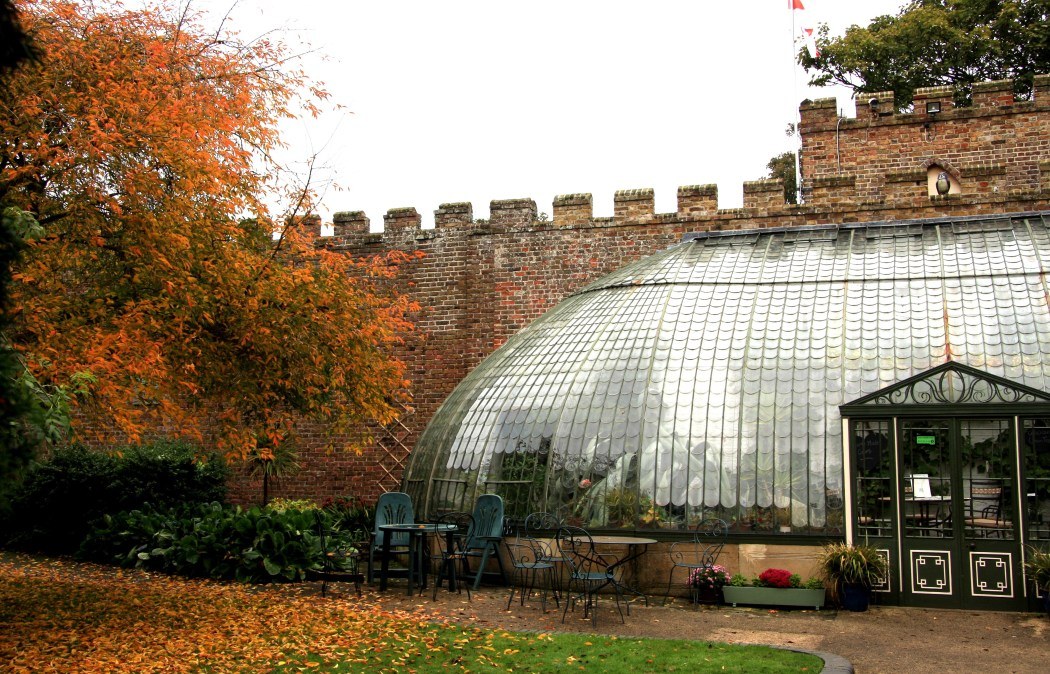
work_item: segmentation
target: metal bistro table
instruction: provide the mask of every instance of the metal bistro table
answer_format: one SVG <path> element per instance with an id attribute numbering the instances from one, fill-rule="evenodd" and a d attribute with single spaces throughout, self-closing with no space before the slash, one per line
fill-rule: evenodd
<path id="1" fill-rule="evenodd" d="M 419 576 L 421 590 L 426 587 L 428 566 L 427 559 L 427 535 L 445 533 L 447 551 L 450 557 L 454 549 L 454 534 L 457 528 L 455 524 L 422 523 L 382 524 L 380 529 L 388 533 L 407 533 L 409 537 L 409 560 L 407 594 L 412 595 L 414 579 Z M 386 591 L 389 569 L 391 534 L 384 537 L 380 577 L 380 591 Z M 446 576 L 449 580 L 449 591 L 456 591 L 455 574 L 451 573 L 452 569 L 446 569 Z"/>
<path id="2" fill-rule="evenodd" d="M 621 593 L 628 592 L 643 599 L 648 607 L 648 598 L 646 594 L 625 582 L 625 574 L 616 572 L 641 557 L 646 552 L 649 545 L 657 543 L 656 539 L 632 536 L 610 535 L 593 535 L 592 539 L 595 546 L 607 546 L 611 547 L 618 546 L 625 548 L 625 553 L 614 562 L 607 567 L 612 574 L 613 582 Z"/>
<path id="3" fill-rule="evenodd" d="M 952 522 L 952 515 L 951 510 L 952 500 L 950 496 L 932 495 L 930 496 L 907 496 L 903 499 L 906 509 L 904 516 L 904 521 L 909 532 L 917 532 L 922 536 L 926 536 L 942 527 L 950 527 Z M 880 497 L 880 501 L 889 502 L 890 497 Z M 947 505 L 948 509 L 946 513 L 942 512 L 942 507 Z M 969 501 L 968 497 L 963 501 Z"/>

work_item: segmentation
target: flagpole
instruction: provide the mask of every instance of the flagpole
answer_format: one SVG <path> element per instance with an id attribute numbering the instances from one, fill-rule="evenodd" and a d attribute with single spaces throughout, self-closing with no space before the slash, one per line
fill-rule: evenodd
<path id="1" fill-rule="evenodd" d="M 798 66 L 795 61 L 795 39 L 797 34 L 796 21 L 796 7 L 801 8 L 801 3 L 797 3 L 792 0 L 788 0 L 789 10 L 791 14 L 791 33 L 789 43 L 789 63 L 791 63 L 793 84 L 792 97 L 790 104 L 790 116 L 795 130 L 793 142 L 794 149 L 796 187 L 796 202 L 802 204 L 801 147 L 800 120 L 798 110 L 799 101 L 798 92 Z"/>

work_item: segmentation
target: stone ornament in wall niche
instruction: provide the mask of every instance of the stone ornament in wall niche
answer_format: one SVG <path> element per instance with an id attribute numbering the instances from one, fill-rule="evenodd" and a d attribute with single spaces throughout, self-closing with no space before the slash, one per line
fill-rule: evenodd
<path id="1" fill-rule="evenodd" d="M 961 182 L 957 176 L 940 165 L 934 164 L 928 167 L 927 174 L 928 194 L 932 197 L 955 195 L 962 193 Z"/>

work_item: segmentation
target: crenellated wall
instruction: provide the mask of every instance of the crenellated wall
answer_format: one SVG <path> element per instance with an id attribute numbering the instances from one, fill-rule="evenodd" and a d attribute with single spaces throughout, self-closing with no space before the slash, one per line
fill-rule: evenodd
<path id="1" fill-rule="evenodd" d="M 846 210 L 854 203 L 859 211 L 884 205 L 921 209 L 954 208 L 985 212 L 1006 207 L 1048 186 L 1047 161 L 1050 142 L 1047 113 L 1050 108 L 1050 76 L 1037 76 L 1032 101 L 1014 101 L 1012 81 L 985 82 L 974 85 L 971 106 L 955 107 L 952 87 L 920 88 L 915 93 L 912 112 L 901 114 L 893 112 L 893 92 L 858 94 L 854 118 L 839 118 L 834 98 L 806 102 L 800 106 L 805 199 L 807 203 L 831 205 L 835 199 Z M 961 184 L 962 194 L 947 197 L 948 204 L 930 203 L 925 188 L 928 165 L 941 165 Z"/>
<path id="2" fill-rule="evenodd" d="M 423 308 L 415 318 L 419 334 L 399 354 L 409 366 L 415 404 L 398 425 L 381 434 L 382 445 L 358 457 L 332 457 L 319 451 L 324 428 L 302 429 L 304 475 L 277 486 L 276 494 L 316 498 L 352 494 L 368 498 L 398 486 L 404 459 L 426 422 L 458 382 L 487 355 L 557 302 L 596 278 L 679 241 L 686 232 L 912 219 L 940 216 L 1030 211 L 1050 209 L 1050 76 L 1039 76 L 1033 101 L 1014 102 L 1009 81 L 977 84 L 970 107 L 954 107 L 950 88 L 918 89 L 912 113 L 899 114 L 892 111 L 892 93 L 860 95 L 854 118 L 839 118 L 834 98 L 806 101 L 800 105 L 804 204 L 786 204 L 780 180 L 745 182 L 743 208 L 719 209 L 716 185 L 680 186 L 675 213 L 655 213 L 652 189 L 632 189 L 616 192 L 612 218 L 594 218 L 591 194 L 567 194 L 554 198 L 551 220 L 541 220 L 531 198 L 491 201 L 489 220 L 474 219 L 471 203 L 444 203 L 435 213 L 435 228 L 421 229 L 421 216 L 413 207 L 389 210 L 380 233 L 370 232 L 370 220 L 361 212 L 337 213 L 333 220 L 333 234 L 318 243 L 354 255 L 370 255 L 394 249 L 423 252 L 426 256 L 404 267 L 403 284 Z M 930 196 L 930 167 L 948 172 L 958 193 Z M 238 483 L 234 496 L 245 501 L 258 494 L 257 484 Z M 926 111 L 929 103 L 940 103 L 940 112 Z"/>

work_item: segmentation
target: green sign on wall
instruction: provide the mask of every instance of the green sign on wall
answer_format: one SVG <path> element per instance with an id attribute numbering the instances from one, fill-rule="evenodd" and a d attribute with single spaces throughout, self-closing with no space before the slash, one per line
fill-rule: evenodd
<path id="1" fill-rule="evenodd" d="M 916 437 L 916 444 L 921 445 L 936 445 L 935 436 L 921 435 Z"/>

